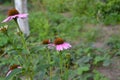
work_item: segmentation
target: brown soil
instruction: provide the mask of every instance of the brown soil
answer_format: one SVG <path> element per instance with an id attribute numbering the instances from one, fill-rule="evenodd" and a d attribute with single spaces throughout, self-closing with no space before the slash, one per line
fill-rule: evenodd
<path id="1" fill-rule="evenodd" d="M 120 80 L 120 60 L 118 55 L 117 57 L 113 57 L 111 65 L 107 67 L 99 67 L 98 70 L 100 72 L 105 76 L 108 78 L 110 79 L 108 80 Z M 98 48 L 106 48 L 107 50 L 108 47 L 105 43 L 108 39 L 109 38 L 113 35 L 119 35 L 120 33 L 120 25 L 115 25 L 117 26 L 101 26 L 100 29 L 101 27 L 101 32 L 102 38 L 101 38 L 96 42 L 94 44 L 95 47 Z"/>
<path id="2" fill-rule="evenodd" d="M 102 67 L 98 68 L 98 71 L 102 73 L 102 74 L 108 78 L 110 79 L 108 80 L 120 80 L 120 59 L 118 57 L 114 57 L 112 60 L 112 64 L 108 67 Z"/>

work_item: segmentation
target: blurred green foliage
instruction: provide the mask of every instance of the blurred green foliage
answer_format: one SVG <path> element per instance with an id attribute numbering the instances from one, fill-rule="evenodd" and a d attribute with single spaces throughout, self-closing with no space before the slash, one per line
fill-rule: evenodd
<path id="1" fill-rule="evenodd" d="M 5 72 L 7 72 L 8 66 L 9 65 L 16 63 L 22 63 L 24 68 L 28 67 L 30 68 L 29 72 L 27 72 L 21 75 L 24 75 L 31 72 L 32 69 L 35 78 L 39 80 L 40 79 L 45 79 L 45 80 L 49 78 L 49 74 L 48 67 L 52 65 L 53 66 L 55 66 L 53 70 L 53 80 L 58 80 L 59 78 L 58 64 L 59 62 L 58 53 L 52 50 L 51 51 L 50 53 L 52 57 L 51 65 L 47 64 L 48 60 L 46 56 L 47 52 L 45 48 L 46 46 L 41 45 L 43 39 L 51 39 L 51 42 L 56 36 L 56 35 L 65 39 L 66 41 L 71 42 L 72 46 L 71 50 L 70 50 L 63 52 L 63 55 L 69 53 L 71 57 L 70 62 L 70 67 L 68 72 L 69 74 L 69 79 L 72 80 L 109 80 L 103 76 L 100 72 L 98 72 L 96 68 L 102 67 L 106 67 L 110 65 L 112 57 L 116 54 L 120 54 L 119 47 L 120 49 L 120 42 L 118 38 L 120 38 L 117 36 L 108 38 L 106 43 L 108 47 L 107 49 L 103 47 L 101 48 L 97 48 L 93 46 L 95 41 L 96 42 L 103 37 L 101 36 L 103 33 L 100 32 L 100 26 L 93 25 L 89 25 L 89 23 L 96 23 L 98 22 L 106 24 L 116 24 L 118 23 L 120 19 L 119 14 L 120 9 L 119 5 L 120 1 L 118 0 L 109 0 L 105 1 L 101 0 L 35 0 L 30 0 L 28 1 L 29 21 L 30 29 L 31 33 L 28 39 L 26 40 L 31 53 L 28 59 L 29 64 L 25 63 L 20 56 L 16 55 L 17 52 L 12 48 L 8 42 L 7 38 L 2 34 L 0 34 L 0 47 L 3 52 L 1 50 L 2 55 L 4 51 L 7 55 L 11 57 L 7 58 L 3 57 L 5 56 L 1 56 L 0 63 L 0 69 L 3 74 L 0 74 L 1 78 L 0 79 L 4 76 Z M 14 34 L 16 31 L 15 27 L 16 27 L 14 23 L 11 21 L 12 22 L 6 24 L 10 25 L 9 27 L 9 32 L 11 36 L 12 40 L 16 46 L 17 49 L 22 49 L 20 43 L 19 38 Z M 0 21 L 1 21 L 6 17 L 0 14 Z M 23 53 L 23 58 L 24 56 L 25 50 L 17 50 L 20 51 L 22 55 Z M 3 65 L 7 66 L 7 70 L 6 68 L 1 69 Z M 5 24 L 0 24 L 0 26 L 4 25 Z M 3 47 L 7 45 L 9 46 L 7 47 Z M 64 77 L 66 77 L 66 74 L 64 74 Z"/>
<path id="2" fill-rule="evenodd" d="M 115 24 L 120 23 L 120 0 L 108 0 L 105 2 L 98 3 L 99 7 L 98 5 L 98 10 L 99 10 L 103 18 L 103 22 L 107 25 L 111 24 Z"/>
<path id="3" fill-rule="evenodd" d="M 60 13 L 69 12 L 74 16 L 81 17 L 85 17 L 83 18 L 87 17 L 86 20 L 87 22 L 98 22 L 98 21 L 103 23 L 107 25 L 112 24 L 116 24 L 120 22 L 120 0 L 104 0 L 106 1 L 100 0 L 48 0 L 50 1 L 46 0 L 39 0 L 33 1 L 35 0 L 30 0 L 29 2 L 29 6 L 30 4 L 34 9 L 33 10 L 43 10 L 45 11 L 47 10 L 51 12 Z M 30 7 L 31 11 L 32 9 Z M 92 18 L 92 21 L 91 20 Z"/>
<path id="4" fill-rule="evenodd" d="M 13 0 L 0 0 L 0 4 L 2 4 L 6 2 L 11 2 Z"/>

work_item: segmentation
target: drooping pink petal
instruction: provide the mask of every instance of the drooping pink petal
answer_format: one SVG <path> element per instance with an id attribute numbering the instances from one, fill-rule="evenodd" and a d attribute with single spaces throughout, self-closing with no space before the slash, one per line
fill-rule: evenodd
<path id="1" fill-rule="evenodd" d="M 27 17 L 29 15 L 27 14 L 18 14 L 16 15 L 10 16 L 6 18 L 6 19 L 2 21 L 2 23 L 7 22 L 15 18 L 22 18 L 23 19 Z"/>
<path id="2" fill-rule="evenodd" d="M 21 69 L 23 67 L 19 66 L 17 68 Z"/>
<path id="3" fill-rule="evenodd" d="M 11 70 L 7 72 L 6 77 L 13 71 Z"/>
<path id="4" fill-rule="evenodd" d="M 64 48 L 67 49 L 68 49 L 72 46 L 70 44 L 65 42 L 64 44 Z"/>
<path id="5" fill-rule="evenodd" d="M 7 73 L 6 76 L 7 77 L 13 70 L 10 69 Z M 17 68 L 21 69 L 23 67 L 19 66 Z"/>
<path id="6" fill-rule="evenodd" d="M 51 49 L 56 45 L 50 43 L 49 45 L 48 43 L 48 48 Z"/>
<path id="7" fill-rule="evenodd" d="M 55 46 L 58 48 L 55 50 L 60 51 L 62 50 L 62 46 L 60 45 Z"/>
<path id="8" fill-rule="evenodd" d="M 66 44 L 62 44 L 64 48 L 64 49 L 68 49 L 68 46 Z"/>
<path id="9" fill-rule="evenodd" d="M 56 45 L 51 43 L 47 45 L 54 47 Z"/>
<path id="10" fill-rule="evenodd" d="M 69 43 L 68 46 L 68 47 L 72 47 Z"/>
<path id="11" fill-rule="evenodd" d="M 69 46 L 67 47 L 72 47 L 69 43 L 65 42 L 64 45 Z"/>
<path id="12" fill-rule="evenodd" d="M 59 45 L 60 47 L 61 52 L 63 50 L 63 46 L 62 45 Z"/>
<path id="13" fill-rule="evenodd" d="M 57 51 L 61 51 L 65 49 L 68 49 L 72 47 L 69 43 L 65 42 L 63 44 L 55 45 Z"/>
<path id="14" fill-rule="evenodd" d="M 58 45 L 59 47 L 58 51 L 61 51 L 61 47 L 62 46 Z"/>
<path id="15" fill-rule="evenodd" d="M 56 45 L 56 50 L 59 51 L 60 51 L 59 45 Z"/>
<path id="16" fill-rule="evenodd" d="M 10 15 L 9 17 L 8 17 L 2 21 L 2 23 L 7 22 L 13 19 L 12 18 Z"/>
<path id="17" fill-rule="evenodd" d="M 18 16 L 17 14 L 18 18 L 25 18 L 29 15 L 27 14 L 18 14 Z"/>

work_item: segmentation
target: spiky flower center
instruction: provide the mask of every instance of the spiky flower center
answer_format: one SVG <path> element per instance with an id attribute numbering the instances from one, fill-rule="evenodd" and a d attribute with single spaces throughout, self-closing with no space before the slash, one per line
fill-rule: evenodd
<path id="1" fill-rule="evenodd" d="M 12 9 L 8 11 L 8 16 L 12 16 L 20 13 L 15 9 Z"/>
<path id="2" fill-rule="evenodd" d="M 17 65 L 15 64 L 11 66 L 10 65 L 10 70 L 13 70 L 19 67 L 21 65 Z"/>
<path id="3" fill-rule="evenodd" d="M 64 40 L 61 38 L 56 38 L 54 42 L 55 45 L 59 45 L 64 43 Z"/>
<path id="4" fill-rule="evenodd" d="M 48 39 L 47 39 L 43 41 L 42 44 L 50 44 L 50 40 Z"/>

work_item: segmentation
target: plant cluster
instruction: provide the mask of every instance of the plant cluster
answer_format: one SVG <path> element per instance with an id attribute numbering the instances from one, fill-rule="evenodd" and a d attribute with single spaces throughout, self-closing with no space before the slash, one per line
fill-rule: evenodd
<path id="1" fill-rule="evenodd" d="M 110 10 L 114 7 L 108 7 L 110 8 L 109 12 L 106 13 L 106 9 L 102 8 L 103 2 L 98 0 L 95 2 L 97 0 L 63 0 L 36 0 L 36 2 L 33 0 L 29 0 L 33 3 L 27 7 L 32 6 L 32 8 L 36 8 L 37 10 L 36 12 L 32 11 L 27 14 L 20 14 L 18 13 L 20 12 L 15 9 L 10 10 L 7 18 L 3 21 L 4 17 L 3 14 L 0 19 L 2 21 L 0 29 L 0 80 L 109 80 L 101 73 L 98 70 L 99 67 L 106 67 L 110 65 L 111 65 L 112 57 L 116 55 L 119 55 L 119 46 L 120 42 L 116 36 L 116 38 L 112 37 L 108 40 L 107 45 L 109 47 L 108 49 L 104 48 L 97 48 L 93 46 L 93 43 L 99 39 L 101 35 L 99 34 L 101 34 L 98 27 L 93 28 L 88 25 L 84 25 L 88 21 L 94 22 L 93 18 L 97 18 L 97 20 L 101 21 L 101 16 L 108 15 L 112 12 L 115 12 Z M 29 36 L 26 36 L 21 30 L 19 25 L 18 24 L 17 19 L 20 18 L 24 19 L 28 16 L 29 16 L 30 29 L 31 33 Z M 68 12 L 67 18 L 63 12 Z M 36 6 L 39 5 L 38 7 L 34 7 L 33 4 Z M 109 2 L 104 2 L 105 5 Z M 102 5 L 98 5 L 99 2 Z M 70 14 L 72 14 L 72 16 L 68 16 Z M 117 10 L 114 11 L 116 12 Z M 85 27 L 88 26 L 87 28 Z"/>
<path id="2" fill-rule="evenodd" d="M 44 25 L 43 27 L 45 32 L 40 36 L 39 37 L 37 41 L 34 41 L 32 37 L 28 37 L 22 33 L 22 32 L 17 22 L 17 19 L 20 18 L 24 19 L 25 18 L 29 15 L 25 14 L 19 14 L 19 13 L 16 9 L 12 9 L 8 11 L 8 16 L 4 21 L 3 19 L 2 23 L 10 22 L 13 19 L 16 24 L 16 26 L 14 27 L 18 28 L 18 31 L 15 33 L 14 34 L 12 30 L 8 30 L 10 29 L 10 25 L 6 25 L 1 27 L 0 29 L 1 33 L 1 37 L 2 35 L 4 36 L 1 44 L 1 51 L 0 49 L 1 57 L 1 66 L 4 66 L 8 69 L 3 68 L 3 73 L 4 77 L 1 78 L 8 80 L 12 79 L 13 80 L 18 80 L 16 79 L 23 80 L 25 79 L 30 80 L 36 80 L 43 79 L 56 80 L 60 79 L 65 80 L 71 79 L 69 80 L 80 79 L 84 80 L 82 79 L 88 80 L 86 79 L 91 79 L 98 78 L 95 76 L 94 78 L 94 74 L 96 73 L 99 75 L 96 75 L 102 79 L 105 78 L 97 72 L 96 71 L 93 67 L 95 68 L 98 63 L 101 62 L 99 63 L 106 61 L 106 56 L 105 58 L 101 58 L 99 55 L 99 58 L 94 56 L 96 54 L 90 53 L 97 50 L 93 48 L 86 48 L 83 45 L 75 48 L 69 43 L 65 40 L 60 37 L 63 36 L 58 34 L 62 34 L 62 29 L 55 28 L 51 29 L 49 27 L 46 23 L 44 28 Z M 59 24 L 57 22 L 57 25 L 50 24 L 53 26 L 55 27 Z M 49 34 L 49 29 L 51 33 L 52 30 L 54 34 Z M 48 35 L 49 35 L 49 37 L 45 37 Z M 109 56 L 107 60 L 109 61 Z M 86 75 L 88 77 L 83 77 Z M 47 24 L 46 20 L 42 20 L 45 21 Z M 105 63 L 104 63 L 105 65 L 107 64 Z"/>
<path id="3" fill-rule="evenodd" d="M 105 2 L 99 2 L 98 4 L 98 8 L 99 14 L 100 12 L 104 23 L 108 25 L 111 24 L 116 24 L 120 22 L 120 8 L 119 4 L 120 6 L 120 1 L 118 0 L 108 0 Z"/>

